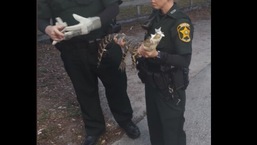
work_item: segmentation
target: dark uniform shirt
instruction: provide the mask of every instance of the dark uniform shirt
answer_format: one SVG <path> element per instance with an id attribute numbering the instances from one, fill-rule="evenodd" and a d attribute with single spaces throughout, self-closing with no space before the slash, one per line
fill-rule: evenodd
<path id="1" fill-rule="evenodd" d="M 174 55 L 191 55 L 192 51 L 193 26 L 189 17 L 180 10 L 177 7 L 176 3 L 175 2 L 172 8 L 171 8 L 167 14 L 162 14 L 160 10 L 154 10 L 153 15 L 155 15 L 155 17 L 149 27 L 148 32 L 145 37 L 145 38 L 150 37 L 150 34 L 154 34 L 155 33 L 155 29 L 157 29 L 161 27 L 161 31 L 164 32 L 165 37 L 162 38 L 158 46 L 157 45 L 157 50 L 161 51 L 161 59 L 162 63 L 166 63 L 174 66 L 183 67 L 183 65 L 187 66 L 188 68 L 190 61 L 190 60 L 186 60 L 189 61 L 185 64 L 182 64 L 176 61 L 169 61 L 171 60 L 167 57 L 174 58 L 173 54 Z M 156 60 L 156 58 L 153 59 Z"/>
<path id="2" fill-rule="evenodd" d="M 116 2 L 118 2 L 118 0 L 38 0 L 38 18 L 41 19 L 51 19 L 53 20 L 53 24 L 55 24 L 55 19 L 56 17 L 60 17 L 63 21 L 67 23 L 68 26 L 74 25 L 80 23 L 74 19 L 72 15 L 74 13 L 86 18 L 89 17 L 94 17 L 99 15 L 107 6 Z M 105 32 L 109 24 L 106 24 L 99 29 L 92 31 L 89 35 L 83 36 L 90 40 L 98 38 L 104 35 Z"/>
<path id="3" fill-rule="evenodd" d="M 145 37 L 146 38 L 150 37 L 150 35 L 155 33 L 155 29 L 159 29 L 161 26 L 161 30 L 165 36 L 161 40 L 156 49 L 160 51 L 160 58 L 151 58 L 145 59 L 148 67 L 148 71 L 153 72 L 158 72 L 163 71 L 163 68 L 168 68 L 167 70 L 172 67 L 177 68 L 174 78 L 175 78 L 174 82 L 177 87 L 182 86 L 184 82 L 183 73 L 181 68 L 188 68 L 191 60 L 192 48 L 193 30 L 193 26 L 190 19 L 186 14 L 179 10 L 175 2 L 171 9 L 166 14 L 162 14 L 161 10 L 154 10 L 151 17 L 155 17 L 154 18 L 148 28 L 148 32 Z"/>
<path id="4" fill-rule="evenodd" d="M 151 29 L 148 35 L 151 34 L 155 33 L 155 29 L 162 27 L 161 28 L 162 32 L 164 32 L 165 38 L 164 36 L 157 47 L 158 50 L 163 51 L 174 54 L 174 53 L 179 54 L 187 54 L 192 52 L 191 44 L 192 42 L 192 35 L 193 33 L 191 31 L 192 25 L 189 17 L 180 10 L 177 7 L 176 2 L 173 7 L 170 9 L 168 13 L 163 15 L 159 10 L 154 13 L 156 13 L 156 17 L 153 21 Z"/>

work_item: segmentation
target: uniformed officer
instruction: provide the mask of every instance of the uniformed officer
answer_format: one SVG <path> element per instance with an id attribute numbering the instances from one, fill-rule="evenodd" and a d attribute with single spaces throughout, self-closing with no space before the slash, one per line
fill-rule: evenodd
<path id="1" fill-rule="evenodd" d="M 48 35 L 55 46 L 60 51 L 65 69 L 71 80 L 80 106 L 87 136 L 86 137 L 82 145 L 95 145 L 100 136 L 105 130 L 105 120 L 101 109 L 98 91 L 98 76 L 101 80 L 106 90 L 106 95 L 110 109 L 115 119 L 121 128 L 123 128 L 127 135 L 131 138 L 138 138 L 140 134 L 138 127 L 131 121 L 133 112 L 131 106 L 127 93 L 127 79 L 126 72 L 118 70 L 117 62 L 121 62 L 121 53 L 117 50 L 121 50 L 117 44 L 112 44 L 108 45 L 110 51 L 112 50 L 116 52 L 113 57 L 105 58 L 111 60 L 107 63 L 104 59 L 102 66 L 97 69 L 97 58 L 98 40 L 105 36 L 109 32 L 110 24 L 117 15 L 119 11 L 119 0 L 38 0 L 38 26 L 39 30 Z M 49 23 L 51 18 L 53 23 Z"/>
<path id="2" fill-rule="evenodd" d="M 151 4 L 154 9 L 149 21 L 142 26 L 147 30 L 146 38 L 155 33 L 155 29 L 161 29 L 165 36 L 161 40 L 156 49 L 152 51 L 145 51 L 143 44 L 137 51 L 143 56 L 138 59 L 137 67 L 139 71 L 138 75 L 145 85 L 145 91 L 147 115 L 148 124 L 151 144 L 154 145 L 186 145 L 186 135 L 183 127 L 185 119 L 184 116 L 186 97 L 185 91 L 189 82 L 188 77 L 189 63 L 190 65 L 192 50 L 193 26 L 189 17 L 180 10 L 178 8 L 176 3 L 172 0 L 151 0 Z"/>

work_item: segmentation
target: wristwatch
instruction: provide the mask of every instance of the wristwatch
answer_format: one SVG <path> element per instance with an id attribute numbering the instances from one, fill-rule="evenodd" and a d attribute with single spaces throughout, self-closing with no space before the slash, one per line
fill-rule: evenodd
<path id="1" fill-rule="evenodd" d="M 161 58 L 160 51 L 156 51 L 158 52 L 157 57 L 158 58 L 160 59 Z"/>

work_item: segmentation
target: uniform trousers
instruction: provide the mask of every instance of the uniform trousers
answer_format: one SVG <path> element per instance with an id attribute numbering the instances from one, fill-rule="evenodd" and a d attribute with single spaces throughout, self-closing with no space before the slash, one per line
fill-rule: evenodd
<path id="1" fill-rule="evenodd" d="M 61 57 L 66 71 L 72 82 L 77 98 L 78 102 L 80 105 L 83 120 L 85 126 L 86 134 L 96 136 L 101 135 L 105 130 L 105 122 L 102 110 L 101 108 L 99 95 L 98 90 L 98 79 L 99 77 L 105 87 L 106 96 L 111 111 L 116 121 L 120 125 L 125 124 L 131 120 L 133 112 L 131 106 L 130 101 L 127 94 L 127 77 L 125 72 L 121 72 L 118 68 L 114 68 L 116 63 L 105 64 L 108 66 L 97 68 L 97 52 L 98 47 L 96 42 L 90 44 L 86 42 L 69 42 L 64 41 L 56 44 L 57 49 L 61 51 Z M 120 48 L 116 46 L 115 49 Z"/>
<path id="2" fill-rule="evenodd" d="M 156 88 L 146 83 L 145 86 L 146 106 L 148 126 L 149 130 L 151 145 L 186 145 L 186 135 L 184 130 L 183 129 L 184 124 L 185 120 L 184 116 L 186 96 L 185 91 L 184 89 L 180 89 L 174 92 L 174 97 L 166 97 Z M 180 99 L 180 101 L 178 104 L 178 99 Z"/>

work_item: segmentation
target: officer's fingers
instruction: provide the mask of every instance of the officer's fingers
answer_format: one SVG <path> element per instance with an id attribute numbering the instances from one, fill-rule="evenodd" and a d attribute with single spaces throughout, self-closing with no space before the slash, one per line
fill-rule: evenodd
<path id="1" fill-rule="evenodd" d="M 149 51 L 145 50 L 145 53 L 149 56 L 153 55 L 152 54 L 152 51 Z"/>
<path id="2" fill-rule="evenodd" d="M 143 51 L 145 51 L 149 48 L 143 44 L 140 46 L 140 49 Z"/>
<path id="3" fill-rule="evenodd" d="M 53 40 L 58 42 L 64 39 L 65 38 L 61 38 L 54 36 L 50 38 L 53 39 Z"/>
<path id="4" fill-rule="evenodd" d="M 65 27 L 64 25 L 59 25 L 59 24 L 55 26 L 61 33 Z"/>
<path id="5" fill-rule="evenodd" d="M 147 56 L 150 57 L 156 57 L 157 56 L 156 53 L 158 52 L 153 51 L 149 51 L 148 53 L 147 51 Z"/>
<path id="6" fill-rule="evenodd" d="M 49 36 L 54 40 L 58 39 L 62 39 L 64 37 L 63 33 L 62 33 L 56 28 L 51 28 L 53 29 L 49 29 L 47 32 L 48 36 Z"/>
<path id="7" fill-rule="evenodd" d="M 150 53 L 144 49 L 143 48 L 142 52 L 145 57 L 150 57 L 151 55 L 151 53 Z"/>
<path id="8" fill-rule="evenodd" d="M 144 51 L 144 45 L 142 43 L 138 49 L 141 53 Z"/>
<path id="9" fill-rule="evenodd" d="M 54 29 L 54 34 L 57 38 L 61 39 L 64 38 L 64 34 L 57 29 Z"/>
<path id="10" fill-rule="evenodd" d="M 148 54 L 144 52 L 141 53 L 143 57 L 148 58 Z"/>
<path id="11" fill-rule="evenodd" d="M 145 57 L 146 53 L 145 52 L 142 48 L 141 46 L 138 50 L 138 53 L 144 57 Z"/>
<path id="12" fill-rule="evenodd" d="M 149 47 L 151 46 L 148 46 L 142 45 L 142 49 L 145 51 L 149 50 Z"/>
<path id="13" fill-rule="evenodd" d="M 141 51 L 140 47 L 137 49 L 137 53 L 141 55 Z"/>

